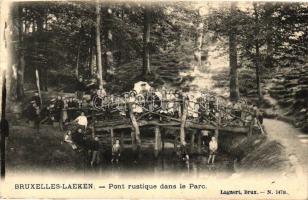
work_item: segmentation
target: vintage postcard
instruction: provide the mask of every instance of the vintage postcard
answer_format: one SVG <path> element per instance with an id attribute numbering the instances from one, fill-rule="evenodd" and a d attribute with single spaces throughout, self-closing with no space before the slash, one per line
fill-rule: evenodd
<path id="1" fill-rule="evenodd" d="M 128 199 L 308 199 L 308 2 L 246 1 L 132 1 L 113 0 L 69 1 L 24 1 L 2 0 L 0 4 L 0 36 L 1 168 L 0 198 L 19 198 L 30 199 L 37 198 Z"/>

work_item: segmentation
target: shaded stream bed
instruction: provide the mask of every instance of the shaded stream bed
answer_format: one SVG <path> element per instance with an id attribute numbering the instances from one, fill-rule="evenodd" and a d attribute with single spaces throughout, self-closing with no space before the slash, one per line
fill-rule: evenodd
<path id="1" fill-rule="evenodd" d="M 79 152 L 73 150 L 69 144 L 63 142 L 63 133 L 58 128 L 45 125 L 41 127 L 40 135 L 35 134 L 35 129 L 25 126 L 13 126 L 11 129 L 11 134 L 8 140 L 7 149 L 7 163 L 8 173 L 21 171 L 39 173 L 54 172 L 79 175 L 88 174 L 108 176 L 115 175 L 115 176 L 147 174 L 157 176 L 167 176 L 175 174 L 178 176 L 201 177 L 213 176 L 217 177 L 227 177 L 239 172 L 242 169 L 250 171 L 255 170 L 264 171 L 271 170 L 283 172 L 289 165 L 284 146 L 275 141 L 269 139 L 263 135 L 258 135 L 248 138 L 243 135 L 234 135 L 227 133 L 220 133 L 218 152 L 215 160 L 215 164 L 207 164 L 208 155 L 208 140 L 204 138 L 201 154 L 191 153 L 189 162 L 185 162 L 175 153 L 173 144 L 175 132 L 173 132 L 165 134 L 165 148 L 156 159 L 154 155 L 154 134 L 153 130 L 141 130 L 141 139 L 142 143 L 141 152 L 141 157 L 135 162 L 135 155 L 132 150 L 130 131 L 124 133 L 124 145 L 122 151 L 120 160 L 118 164 L 111 164 L 111 148 L 110 133 L 105 133 L 101 135 L 101 139 L 103 151 L 101 153 L 101 162 L 93 167 L 90 164 L 90 156 L 84 151 Z M 119 139 L 121 131 L 115 131 L 115 138 Z M 189 150 L 189 133 L 186 139 Z"/>
<path id="2" fill-rule="evenodd" d="M 104 151 L 101 164 L 91 167 L 88 161 L 84 161 L 87 163 L 84 167 L 93 172 L 98 172 L 101 174 L 107 174 L 111 172 L 112 175 L 124 175 L 145 174 L 163 176 L 175 175 L 182 176 L 187 176 L 185 175 L 196 177 L 205 175 L 216 176 L 231 176 L 234 172 L 233 165 L 234 161 L 232 157 L 227 154 L 222 152 L 218 152 L 214 164 L 207 164 L 208 156 L 207 147 L 204 143 L 202 146 L 202 154 L 193 153 L 189 154 L 190 158 L 189 161 L 184 161 L 174 150 L 174 144 L 170 142 L 165 142 L 165 147 L 163 151 L 161 151 L 157 158 L 154 154 L 154 141 L 153 137 L 143 137 L 142 140 L 141 154 L 139 158 L 136 162 L 136 157 L 130 144 L 125 144 L 120 157 L 119 163 L 111 163 L 111 146 Z"/>
<path id="3" fill-rule="evenodd" d="M 124 136 L 124 145 L 121 154 L 120 160 L 118 164 L 111 164 L 111 147 L 110 134 L 103 134 L 100 141 L 102 142 L 101 162 L 93 167 L 90 164 L 91 155 L 83 151 L 79 152 L 73 150 L 69 144 L 63 142 L 63 133 L 57 128 L 46 125 L 42 126 L 39 134 L 36 134 L 34 129 L 26 126 L 18 126 L 16 125 L 11 128 L 12 133 L 8 139 L 7 152 L 7 163 L 8 173 L 13 172 L 27 172 L 44 173 L 49 172 L 66 173 L 80 175 L 87 173 L 95 174 L 110 175 L 134 175 L 146 173 L 150 175 L 157 175 L 161 176 L 174 174 L 181 175 L 197 176 L 205 174 L 227 176 L 233 174 L 233 158 L 227 154 L 219 150 L 215 160 L 215 164 L 207 164 L 208 155 L 207 148 L 207 141 L 202 146 L 202 154 L 191 153 L 189 162 L 184 161 L 174 152 L 174 145 L 171 138 L 165 141 L 165 149 L 159 155 L 157 159 L 154 155 L 154 134 L 152 130 L 147 132 L 142 130 L 141 135 L 142 146 L 141 149 L 141 157 L 135 163 L 135 155 L 132 149 L 130 132 L 126 132 Z M 115 132 L 115 136 L 119 139 L 119 132 Z"/>

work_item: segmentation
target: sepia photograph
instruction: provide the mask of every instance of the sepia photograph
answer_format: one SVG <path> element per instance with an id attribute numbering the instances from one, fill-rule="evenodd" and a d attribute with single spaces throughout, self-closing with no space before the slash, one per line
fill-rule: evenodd
<path id="1" fill-rule="evenodd" d="M 101 0 L 85 1 L 15 1 L 3 0 L 0 4 L 0 35 L 1 169 L 0 198 L 121 198 L 242 199 L 308 199 L 308 2 L 240 1 L 105 1 Z"/>

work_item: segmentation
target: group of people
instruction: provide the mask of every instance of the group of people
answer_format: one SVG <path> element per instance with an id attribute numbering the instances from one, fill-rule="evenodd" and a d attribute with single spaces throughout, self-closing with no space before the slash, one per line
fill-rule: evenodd
<path id="1" fill-rule="evenodd" d="M 101 154 L 103 149 L 98 137 L 97 136 L 93 138 L 89 133 L 87 130 L 86 126 L 79 122 L 81 122 L 85 121 L 84 119 L 80 119 L 76 118 L 77 127 L 73 128 L 71 128 L 65 133 L 64 138 L 64 142 L 68 143 L 72 148 L 73 150 L 78 151 L 83 151 L 87 152 L 92 155 L 91 156 L 90 164 L 93 166 L 99 164 L 101 160 Z M 121 154 L 121 148 L 119 140 L 117 138 L 112 146 L 112 150 L 111 163 L 119 163 L 120 158 Z M 79 118 L 85 117 L 86 118 L 85 116 L 81 115 Z"/>
<path id="2" fill-rule="evenodd" d="M 57 98 L 54 98 L 49 101 L 46 106 L 42 106 L 41 101 L 41 99 L 38 93 L 35 93 L 33 97 L 31 99 L 25 111 L 25 114 L 28 121 L 34 122 L 35 126 L 39 128 L 39 124 L 49 123 L 50 124 L 54 122 L 65 122 L 70 121 L 74 119 L 78 116 L 78 112 L 76 111 L 80 108 L 80 104 L 78 100 L 74 97 L 70 97 L 64 98 L 61 96 L 57 96 Z"/>
<path id="3" fill-rule="evenodd" d="M 112 95 L 108 97 L 103 87 L 92 88 L 88 97 L 85 94 L 87 90 L 82 78 L 79 78 L 76 88 L 75 96 L 67 97 L 58 96 L 50 100 L 46 107 L 42 107 L 42 101 L 39 93 L 35 93 L 31 100 L 26 112 L 29 121 L 32 121 L 39 132 L 39 124 L 57 122 L 64 123 L 67 125 L 76 124 L 74 128 L 68 128 L 65 134 L 64 141 L 71 145 L 74 150 L 84 149 L 91 152 L 91 165 L 100 162 L 99 150 L 101 145 L 100 145 L 98 137 L 93 138 L 88 132 L 88 119 L 85 113 L 79 111 L 86 107 L 93 107 L 107 105 L 109 103 L 116 105 L 114 108 L 118 110 L 120 115 L 127 115 L 127 103 L 131 104 L 133 113 L 138 116 L 146 112 L 150 112 L 149 119 L 157 117 L 163 119 L 150 113 L 155 111 L 163 115 L 177 118 L 181 116 L 184 108 L 184 102 L 187 102 L 187 108 L 188 118 L 193 119 L 199 122 L 209 121 L 215 118 L 216 114 L 224 109 L 224 113 L 229 113 L 229 115 L 222 115 L 222 120 L 236 121 L 238 119 L 247 120 L 247 117 L 242 110 L 246 110 L 255 114 L 255 116 L 262 125 L 263 118 L 262 114 L 257 107 L 249 106 L 243 102 L 231 103 L 220 101 L 215 97 L 208 94 L 197 91 L 190 91 L 184 92 L 181 90 L 168 90 L 164 87 L 155 89 L 146 82 L 137 82 L 131 92 L 125 93 L 122 99 L 116 98 Z M 218 148 L 217 139 L 213 135 L 209 144 L 209 152 L 208 163 L 214 163 L 216 153 Z M 112 147 L 112 157 L 111 162 L 119 162 L 121 151 L 119 140 L 116 140 Z M 189 156 L 184 147 L 182 153 L 184 161 L 189 161 Z M 225 119 L 228 117 L 233 119 Z"/>
<path id="4" fill-rule="evenodd" d="M 217 155 L 218 149 L 218 142 L 216 137 L 211 135 L 210 140 L 208 143 L 208 156 L 207 163 L 210 164 L 214 164 L 216 155 Z M 189 149 L 188 151 L 187 146 L 185 142 L 180 147 L 179 155 L 182 160 L 187 163 L 189 163 L 190 158 L 189 153 Z"/>
<path id="5" fill-rule="evenodd" d="M 203 122 L 216 120 L 218 113 L 221 113 L 222 122 L 226 122 L 229 124 L 246 125 L 242 123 L 253 120 L 252 118 L 257 117 L 262 124 L 262 114 L 256 106 L 250 105 L 243 101 L 235 102 L 230 102 L 222 98 L 217 97 L 208 93 L 196 90 L 188 91 L 168 89 L 164 87 L 154 89 L 146 82 L 140 81 L 135 84 L 133 90 L 121 96 L 106 95 L 105 91 L 97 93 L 93 96 L 96 101 L 93 101 L 94 107 L 104 110 L 117 110 L 120 115 L 127 115 L 128 104 L 132 104 L 132 110 L 136 116 L 141 115 L 147 112 L 151 114 L 146 115 L 151 119 L 156 116 L 150 113 L 155 112 L 167 116 L 178 118 L 182 115 L 184 104 L 185 101 L 187 104 L 187 118 L 197 122 Z"/>
<path id="6" fill-rule="evenodd" d="M 100 153 L 99 155 L 100 149 L 100 145 L 98 137 L 93 138 L 89 135 L 88 135 L 86 130 L 81 127 L 76 128 L 76 129 L 67 131 L 64 137 L 64 142 L 70 144 L 73 150 L 79 151 L 83 150 L 90 153 L 91 155 L 91 162 L 90 160 L 91 166 L 92 166 L 99 163 L 100 161 Z"/>
<path id="7" fill-rule="evenodd" d="M 32 116 L 32 120 L 39 124 L 48 120 L 55 121 L 59 120 L 61 111 L 65 108 L 67 108 L 67 118 L 70 122 L 71 126 L 67 128 L 67 130 L 64 136 L 64 141 L 70 145 L 73 150 L 80 151 L 81 149 L 91 153 L 91 159 L 90 163 L 92 166 L 99 163 L 101 159 L 100 156 L 101 145 L 99 141 L 98 137 L 93 138 L 89 133 L 88 128 L 88 121 L 87 117 L 83 111 L 77 116 L 70 112 L 69 108 L 78 108 L 78 101 L 74 98 L 63 99 L 60 95 L 56 99 L 51 101 L 51 104 L 46 107 L 48 114 L 44 114 L 46 118 L 40 119 L 40 111 L 46 112 L 42 107 L 41 100 L 37 92 L 35 94 L 31 100 L 31 112 L 27 113 Z M 114 162 L 118 163 L 120 159 L 121 153 L 121 147 L 118 138 L 112 146 L 112 155 L 111 162 L 114 163 Z M 212 137 L 212 139 L 209 143 L 209 154 L 208 163 L 214 163 L 215 157 L 217 150 L 218 146 L 215 137 Z M 186 152 L 184 147 L 182 151 L 183 160 L 189 163 L 189 155 L 187 150 Z"/>

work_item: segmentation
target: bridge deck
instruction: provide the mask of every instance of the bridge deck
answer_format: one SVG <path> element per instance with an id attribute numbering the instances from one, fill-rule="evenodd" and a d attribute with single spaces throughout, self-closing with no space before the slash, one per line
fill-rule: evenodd
<path id="1" fill-rule="evenodd" d="M 249 132 L 249 127 L 242 126 L 238 126 L 218 127 L 208 124 L 209 123 L 206 124 L 198 122 L 198 123 L 190 121 L 186 121 L 185 126 L 185 128 L 199 129 L 208 130 L 216 130 L 235 133 L 245 133 Z M 95 123 L 95 130 L 98 131 L 108 131 L 111 129 L 118 129 L 133 128 L 133 127 L 132 123 L 128 120 L 120 120 L 116 121 L 100 121 Z M 172 127 L 176 127 L 180 128 L 181 123 L 180 122 L 170 121 L 148 120 L 139 120 L 138 123 L 139 127 L 148 126 L 153 126 Z"/>

